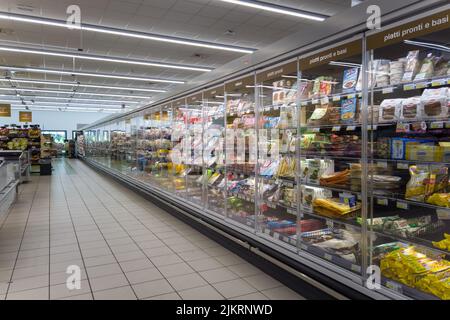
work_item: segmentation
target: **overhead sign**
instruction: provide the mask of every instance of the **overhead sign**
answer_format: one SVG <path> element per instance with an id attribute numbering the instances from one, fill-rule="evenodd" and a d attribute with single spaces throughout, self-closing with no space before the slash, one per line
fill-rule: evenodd
<path id="1" fill-rule="evenodd" d="M 32 122 L 32 112 L 30 111 L 19 111 L 19 122 Z"/>
<path id="2" fill-rule="evenodd" d="M 367 41 L 367 47 L 369 50 L 379 48 L 401 42 L 410 39 L 426 35 L 427 34 L 443 30 L 450 28 L 450 10 L 445 10 L 445 11 L 422 18 L 409 23 L 403 24 L 372 35 L 368 36 Z"/>
<path id="3" fill-rule="evenodd" d="M 231 92 L 245 89 L 249 86 L 253 87 L 255 84 L 255 75 L 251 75 L 249 76 L 232 81 L 225 84 L 225 89 L 227 93 Z"/>
<path id="4" fill-rule="evenodd" d="M 284 75 L 288 75 L 297 74 L 297 61 L 293 61 L 283 65 L 263 71 L 260 72 L 256 75 L 258 83 L 271 80 L 280 78 Z"/>
<path id="5" fill-rule="evenodd" d="M 299 62 L 300 70 L 304 70 L 316 67 L 333 61 L 350 57 L 360 55 L 362 54 L 362 40 L 356 40 L 351 42 L 319 52 L 301 59 Z"/>
<path id="6" fill-rule="evenodd" d="M 11 105 L 9 104 L 0 104 L 0 117 L 11 117 Z"/>

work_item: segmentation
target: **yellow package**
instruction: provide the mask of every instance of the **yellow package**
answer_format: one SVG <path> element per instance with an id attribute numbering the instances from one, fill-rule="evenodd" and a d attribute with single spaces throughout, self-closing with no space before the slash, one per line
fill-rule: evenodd
<path id="1" fill-rule="evenodd" d="M 450 235 L 445 233 L 444 235 L 444 239 L 440 241 L 436 242 L 433 241 L 432 243 L 434 247 L 438 248 L 438 249 L 450 251 Z"/>

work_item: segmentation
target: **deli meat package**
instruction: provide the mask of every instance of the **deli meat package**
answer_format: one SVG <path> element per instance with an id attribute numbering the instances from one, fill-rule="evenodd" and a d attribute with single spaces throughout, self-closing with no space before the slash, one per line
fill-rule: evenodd
<path id="1" fill-rule="evenodd" d="M 448 97 L 447 99 L 448 89 L 446 88 L 440 88 L 436 89 L 425 89 L 422 95 L 421 100 L 423 107 L 423 119 L 433 119 L 438 118 L 436 119 L 446 118 L 448 114 L 448 108 L 447 103 Z"/>
<path id="2" fill-rule="evenodd" d="M 380 106 L 379 115 L 379 122 L 381 123 L 386 122 L 390 122 L 399 120 L 400 112 L 402 105 L 402 99 L 384 99 Z"/>
<path id="3" fill-rule="evenodd" d="M 419 97 L 413 97 L 402 100 L 402 104 L 400 118 L 402 120 L 416 120 L 421 118 L 422 116 L 422 109 L 421 98 Z"/>

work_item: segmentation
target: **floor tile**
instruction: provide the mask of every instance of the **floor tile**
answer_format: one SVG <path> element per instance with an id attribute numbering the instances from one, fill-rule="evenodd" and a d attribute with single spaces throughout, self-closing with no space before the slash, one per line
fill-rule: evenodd
<path id="1" fill-rule="evenodd" d="M 224 266 L 220 263 L 214 258 L 205 258 L 207 259 L 202 259 L 190 261 L 187 263 L 196 271 L 204 271 L 213 269 L 217 269 L 222 267 Z"/>
<path id="2" fill-rule="evenodd" d="M 143 258 L 143 259 L 121 262 L 119 263 L 121 267 L 124 272 L 128 272 L 146 269 L 154 267 L 153 263 L 147 258 Z"/>
<path id="3" fill-rule="evenodd" d="M 155 280 L 162 279 L 164 278 L 162 274 L 159 272 L 157 268 L 147 268 L 149 269 L 145 269 L 134 271 L 124 273 L 131 284 L 136 284 Z"/>
<path id="4" fill-rule="evenodd" d="M 183 275 L 193 273 L 195 272 L 189 265 L 183 262 L 184 263 L 179 263 L 171 265 L 163 266 L 162 266 L 158 268 L 159 270 L 166 278 L 175 276 L 179 275 Z"/>
<path id="5" fill-rule="evenodd" d="M 228 299 L 234 297 L 240 296 L 256 292 L 257 290 L 242 279 L 234 279 L 236 280 L 232 280 L 218 283 L 212 285 L 224 296 L 224 297 Z"/>
<path id="6" fill-rule="evenodd" d="M 197 287 L 204 286 L 208 284 L 203 278 L 196 273 L 195 273 L 184 275 L 172 277 L 167 278 L 167 280 L 174 288 L 174 289 L 178 291 L 181 290 L 189 289 Z"/>
<path id="7" fill-rule="evenodd" d="M 60 299 L 61 300 L 93 300 L 93 298 L 92 293 L 86 293 L 88 294 L 83 294 L 79 295 L 71 296 Z"/>
<path id="8" fill-rule="evenodd" d="M 173 293 L 164 294 L 151 297 L 147 298 L 143 299 L 145 300 L 181 300 L 181 298 L 177 293 L 173 292 Z"/>
<path id="9" fill-rule="evenodd" d="M 222 268 L 208 270 L 199 272 L 200 275 L 210 283 L 215 283 L 232 280 L 237 279 L 240 277 L 234 273 L 223 266 Z"/>
<path id="10" fill-rule="evenodd" d="M 80 283 L 80 289 L 75 288 L 73 289 L 68 288 L 67 284 L 66 283 L 55 285 L 50 286 L 50 299 L 58 299 L 89 293 L 91 292 L 91 289 L 87 280 L 81 280 Z"/>
<path id="11" fill-rule="evenodd" d="M 282 286 L 282 283 L 281 283 L 273 278 L 263 273 L 251 276 L 242 278 L 242 279 L 246 281 L 251 285 L 260 291 L 274 288 Z"/>
<path id="12" fill-rule="evenodd" d="M 84 259 L 84 264 L 85 262 L 86 267 L 91 267 L 96 266 L 109 264 L 117 262 L 113 255 L 107 255 L 105 256 L 93 257 Z"/>
<path id="13" fill-rule="evenodd" d="M 48 274 L 44 275 L 16 280 L 10 283 L 10 286 L 8 292 L 9 293 L 28 290 L 33 289 L 45 287 L 49 287 L 49 275 Z"/>
<path id="14" fill-rule="evenodd" d="M 178 293 L 181 297 L 182 299 L 187 300 L 222 300 L 225 298 L 213 287 L 208 285 L 206 286 L 201 287 L 185 290 L 179 291 Z"/>
<path id="15" fill-rule="evenodd" d="M 6 300 L 48 300 L 49 298 L 49 289 L 50 288 L 46 287 L 45 288 L 41 288 L 23 291 L 13 293 L 9 294 L 6 296 Z"/>
<path id="16" fill-rule="evenodd" d="M 93 293 L 95 301 L 96 300 L 136 300 L 137 298 L 132 289 L 130 286 L 126 286 L 122 287 L 111 289 L 101 291 L 97 291 Z"/>
<path id="17" fill-rule="evenodd" d="M 269 300 L 266 296 L 259 292 L 254 293 L 248 294 L 241 296 L 232 298 L 229 300 Z"/>
<path id="18" fill-rule="evenodd" d="M 172 287 L 167 280 L 163 279 L 152 281 L 133 285 L 132 286 L 135 292 L 139 299 L 143 299 L 160 295 L 169 293 L 174 292 L 173 288 Z"/>
<path id="19" fill-rule="evenodd" d="M 129 284 L 126 278 L 123 274 L 118 274 L 114 275 L 111 275 L 103 277 L 90 279 L 91 286 L 93 292 L 125 286 Z"/>
<path id="20" fill-rule="evenodd" d="M 168 254 L 170 255 L 159 256 L 150 258 L 150 260 L 154 265 L 158 267 L 161 266 L 169 265 L 183 262 L 183 261 L 178 255 L 174 254 Z"/>
<path id="21" fill-rule="evenodd" d="M 111 263 L 113 264 L 109 264 L 91 267 L 87 267 L 87 273 L 90 279 L 91 278 L 97 278 L 106 276 L 111 275 L 119 274 L 123 274 L 123 272 L 118 263 Z"/>
<path id="22" fill-rule="evenodd" d="M 244 263 L 244 264 L 233 265 L 228 267 L 227 268 L 233 272 L 241 277 L 246 277 L 261 274 L 262 272 L 261 270 L 248 263 Z"/>

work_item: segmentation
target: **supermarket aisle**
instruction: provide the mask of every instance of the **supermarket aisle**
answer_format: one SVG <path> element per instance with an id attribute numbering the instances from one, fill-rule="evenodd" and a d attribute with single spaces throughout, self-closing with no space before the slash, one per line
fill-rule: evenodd
<path id="1" fill-rule="evenodd" d="M 54 160 L 55 173 L 49 177 L 33 177 L 33 182 L 21 186 L 19 198 L 10 213 L 0 226 L 0 300 L 9 299 L 304 299 L 299 295 L 184 223 L 124 187 L 97 173 L 79 160 Z M 68 276 L 65 272 L 69 264 L 81 267 L 81 289 L 67 290 L 66 281 Z"/>

